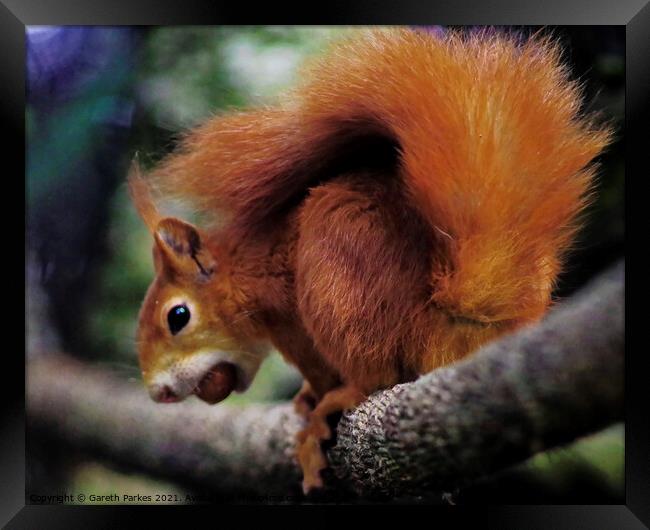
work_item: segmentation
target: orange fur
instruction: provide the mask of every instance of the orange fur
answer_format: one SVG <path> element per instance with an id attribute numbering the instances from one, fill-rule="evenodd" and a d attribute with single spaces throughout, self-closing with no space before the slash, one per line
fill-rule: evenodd
<path id="1" fill-rule="evenodd" d="M 485 342 L 543 315 L 594 174 L 591 162 L 608 143 L 611 132 L 580 113 L 581 93 L 561 62 L 560 49 L 550 38 L 537 37 L 521 42 L 514 37 L 484 32 L 469 36 L 452 32 L 443 37 L 397 28 L 356 32 L 356 37 L 340 43 L 304 71 L 303 81 L 276 106 L 213 118 L 187 135 L 181 147 L 148 177 L 161 194 L 191 200 L 197 211 L 221 215 L 222 226 L 209 226 L 201 240 L 216 262 L 216 272 L 201 288 L 206 311 L 219 313 L 224 332 L 242 337 L 242 327 L 230 329 L 227 314 L 251 314 L 248 333 L 269 338 L 291 363 L 297 364 L 318 398 L 341 383 L 365 393 L 412 379 L 429 370 L 465 356 Z M 155 209 L 139 185 L 133 187 L 136 203 L 149 226 Z"/>

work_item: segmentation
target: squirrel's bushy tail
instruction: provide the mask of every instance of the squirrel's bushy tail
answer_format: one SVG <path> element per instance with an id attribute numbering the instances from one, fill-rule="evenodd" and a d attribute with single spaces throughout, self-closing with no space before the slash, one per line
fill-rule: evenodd
<path id="1" fill-rule="evenodd" d="M 207 211 L 216 209 L 233 214 L 233 221 L 249 227 L 262 222 L 320 179 L 361 161 L 389 165 L 408 190 L 410 200 L 437 236 L 438 246 L 432 266 L 433 303 L 451 314 L 487 322 L 536 318 L 546 308 L 562 256 L 574 232 L 576 216 L 583 206 L 595 172 L 590 163 L 610 140 L 610 131 L 581 114 L 581 93 L 562 64 L 559 47 L 548 37 L 523 38 L 485 31 L 466 34 L 451 32 L 443 36 L 404 29 L 372 29 L 340 43 L 306 70 L 305 80 L 279 106 L 215 118 L 189 135 L 180 152 L 174 155 L 156 172 L 162 192 L 193 198 L 199 207 Z"/>

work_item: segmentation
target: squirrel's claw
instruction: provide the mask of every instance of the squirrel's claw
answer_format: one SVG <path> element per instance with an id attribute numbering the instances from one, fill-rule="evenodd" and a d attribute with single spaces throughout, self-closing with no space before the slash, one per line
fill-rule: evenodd
<path id="1" fill-rule="evenodd" d="M 304 441 L 299 444 L 298 451 L 298 457 L 303 473 L 303 477 L 302 488 L 305 495 L 314 489 L 323 488 L 323 482 L 319 472 L 327 467 L 327 460 L 320 446 L 320 439 L 313 435 L 308 435 Z"/>
<path id="2" fill-rule="evenodd" d="M 327 467 L 327 459 L 321 447 L 321 442 L 330 438 L 332 433 L 327 421 L 328 415 L 341 411 L 353 408 L 365 399 L 365 395 L 356 388 L 349 386 L 343 386 L 334 389 L 324 395 L 320 402 L 308 415 L 308 425 L 297 434 L 297 457 L 303 473 L 303 492 L 307 494 L 314 489 L 324 487 L 320 472 Z M 303 385 L 303 390 L 297 395 L 298 399 L 307 385 Z"/>

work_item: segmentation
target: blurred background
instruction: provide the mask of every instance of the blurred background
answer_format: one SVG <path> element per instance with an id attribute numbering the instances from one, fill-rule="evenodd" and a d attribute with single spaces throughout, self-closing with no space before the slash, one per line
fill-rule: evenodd
<path id="1" fill-rule="evenodd" d="M 336 27 L 27 27 L 27 110 L 27 354 L 28 358 L 61 351 L 101 366 L 132 382 L 141 380 L 133 341 L 138 310 L 152 276 L 151 238 L 128 200 L 124 178 L 135 155 L 148 168 L 173 148 L 179 134 L 213 114 L 266 102 L 293 82 L 302 59 L 323 49 L 328 41 L 351 29 Z M 624 122 L 625 40 L 624 27 L 545 27 L 563 42 L 567 62 L 584 86 L 587 110 L 598 111 L 617 128 L 616 143 L 602 156 L 596 198 L 586 213 L 586 222 L 555 295 L 560 299 L 569 296 L 595 274 L 624 254 Z M 495 481 L 466 490 L 461 499 L 471 502 L 621 503 L 623 498 L 623 428 L 620 424 L 568 447 L 540 455 Z M 184 486 L 160 481 L 85 454 L 71 454 L 53 441 L 28 435 L 28 491 L 72 490 L 98 493 L 184 491 Z M 300 386 L 299 375 L 275 354 L 266 361 L 248 393 L 229 397 L 228 403 L 289 400 Z M 528 27 L 518 29 L 528 34 L 541 28 Z M 441 26 L 423 29 L 445 31 Z"/>

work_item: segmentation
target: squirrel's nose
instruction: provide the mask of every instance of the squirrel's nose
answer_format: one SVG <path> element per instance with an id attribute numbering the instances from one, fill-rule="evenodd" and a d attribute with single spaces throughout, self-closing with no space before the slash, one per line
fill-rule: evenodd
<path id="1" fill-rule="evenodd" d="M 176 393 L 167 385 L 163 385 L 156 388 L 150 393 L 154 401 L 164 403 L 172 403 L 180 401 L 180 400 Z"/>

